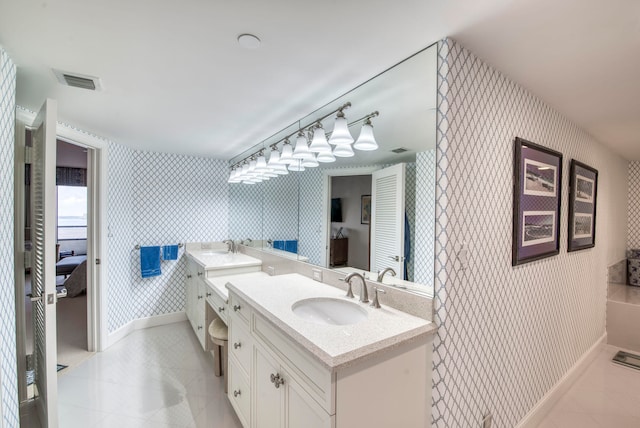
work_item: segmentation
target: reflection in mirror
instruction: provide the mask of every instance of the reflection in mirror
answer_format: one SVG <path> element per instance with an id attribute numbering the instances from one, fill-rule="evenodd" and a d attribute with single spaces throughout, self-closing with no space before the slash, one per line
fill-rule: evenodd
<path id="1" fill-rule="evenodd" d="M 437 57 L 435 45 L 420 52 L 361 85 L 269 138 L 261 144 L 267 156 L 273 143 L 282 152 L 282 139 L 298 132 L 298 123 L 305 127 L 319 120 L 329 138 L 334 127 L 335 111 L 347 102 L 352 105 L 343 111 L 348 123 L 357 122 L 350 129 L 353 138 L 357 140 L 363 121 L 358 120 L 377 110 L 380 114 L 370 119 L 379 149 L 373 151 L 355 150 L 354 157 L 337 157 L 336 161 L 275 177 L 258 184 L 230 184 L 232 234 L 235 239 L 252 238 L 252 245 L 266 250 L 298 255 L 300 259 L 316 265 L 343 270 L 365 272 L 368 278 L 376 280 L 380 271 L 391 267 L 396 274 L 387 273 L 381 281 L 401 288 L 431 294 L 433 286 L 433 262 L 435 203 L 436 78 Z M 247 156 L 243 154 L 231 161 L 231 165 Z"/>

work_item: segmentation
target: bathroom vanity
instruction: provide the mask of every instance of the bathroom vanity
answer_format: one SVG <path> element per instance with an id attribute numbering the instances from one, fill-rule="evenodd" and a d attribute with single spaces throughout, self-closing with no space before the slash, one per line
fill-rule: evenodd
<path id="1" fill-rule="evenodd" d="M 213 299 L 213 294 L 205 283 L 206 278 L 260 271 L 261 265 L 261 260 L 239 253 L 231 253 L 227 252 L 226 246 L 203 248 L 198 244 L 187 244 L 187 272 L 185 280 L 186 301 L 185 306 L 187 317 L 203 349 L 209 351 L 209 341 L 207 337 L 207 326 L 213 320 L 213 316 L 207 316 L 206 299 Z"/>
<path id="2" fill-rule="evenodd" d="M 346 298 L 343 291 L 298 274 L 289 274 L 257 279 L 241 275 L 236 278 L 228 277 L 229 303 L 228 323 L 229 329 L 229 359 L 228 396 L 244 427 L 333 427 L 344 428 L 362 426 L 374 428 L 396 426 L 407 428 L 428 426 L 430 418 L 431 361 L 433 325 L 429 322 L 387 307 L 376 309 L 355 299 Z"/>

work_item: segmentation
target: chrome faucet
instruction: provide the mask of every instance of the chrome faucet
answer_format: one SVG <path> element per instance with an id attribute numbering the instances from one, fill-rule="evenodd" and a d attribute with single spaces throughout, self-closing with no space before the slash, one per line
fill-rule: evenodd
<path id="1" fill-rule="evenodd" d="M 386 273 L 390 273 L 394 278 L 396 275 L 396 273 L 393 268 L 388 267 L 383 270 L 379 272 L 377 278 L 377 282 L 383 283 L 383 279 Z"/>
<path id="2" fill-rule="evenodd" d="M 241 242 L 244 244 L 242 245 L 251 246 L 252 242 L 252 239 L 248 238 L 247 238 Z"/>
<path id="3" fill-rule="evenodd" d="M 345 277 L 344 281 L 348 283 L 348 287 L 349 287 L 347 295 L 349 297 L 353 297 L 353 294 L 351 290 L 351 279 L 354 277 L 358 277 L 361 281 L 361 285 L 360 302 L 366 303 L 369 302 L 367 288 L 366 284 L 365 279 L 361 274 L 356 272 L 352 272 Z"/>
<path id="4" fill-rule="evenodd" d="M 228 252 L 231 252 L 235 254 L 237 252 L 236 245 L 234 241 L 230 239 L 226 239 L 228 240 L 224 240 L 223 243 L 227 244 L 228 248 Z"/>

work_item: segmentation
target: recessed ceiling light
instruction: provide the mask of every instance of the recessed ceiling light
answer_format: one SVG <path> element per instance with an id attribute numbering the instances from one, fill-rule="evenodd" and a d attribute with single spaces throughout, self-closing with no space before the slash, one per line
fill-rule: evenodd
<path id="1" fill-rule="evenodd" d="M 261 42 L 259 38 L 257 36 L 250 34 L 242 34 L 237 37 L 238 42 L 243 48 L 248 49 L 256 49 L 260 46 Z"/>

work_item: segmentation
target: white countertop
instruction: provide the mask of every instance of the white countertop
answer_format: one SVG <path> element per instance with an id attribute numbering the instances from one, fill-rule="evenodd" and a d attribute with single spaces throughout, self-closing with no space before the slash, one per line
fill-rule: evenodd
<path id="1" fill-rule="evenodd" d="M 249 278 L 244 275 L 228 277 L 227 288 L 249 304 L 261 315 L 272 323 L 292 339 L 310 352 L 329 369 L 334 370 L 350 365 L 356 361 L 392 348 L 406 341 L 426 336 L 435 332 L 435 325 L 429 321 L 407 314 L 384 305 L 384 295 L 379 295 L 382 308 L 376 309 L 364 303 L 359 302 L 357 297 L 353 299 L 346 298 L 343 290 L 318 282 L 299 274 L 288 274 L 261 278 L 258 282 L 254 277 Z M 347 300 L 356 303 L 368 313 L 367 319 L 356 324 L 348 325 L 325 325 L 303 319 L 294 314 L 291 309 L 292 304 L 300 300 L 313 297 L 330 297 Z M 359 292 L 359 285 L 354 284 L 354 292 Z"/>
<path id="2" fill-rule="evenodd" d="M 222 297 L 226 300 L 228 299 L 228 291 L 226 284 L 230 281 L 238 280 L 255 281 L 261 281 L 266 278 L 269 278 L 269 275 L 265 272 L 259 271 L 255 272 L 240 274 L 226 275 L 215 277 L 205 279 L 205 283 Z"/>
<path id="3" fill-rule="evenodd" d="M 206 270 L 213 270 L 226 269 L 238 267 L 261 266 L 262 261 L 253 257 L 240 253 L 236 253 L 222 252 L 214 250 L 188 250 L 186 253 L 189 257 L 201 266 Z"/>

